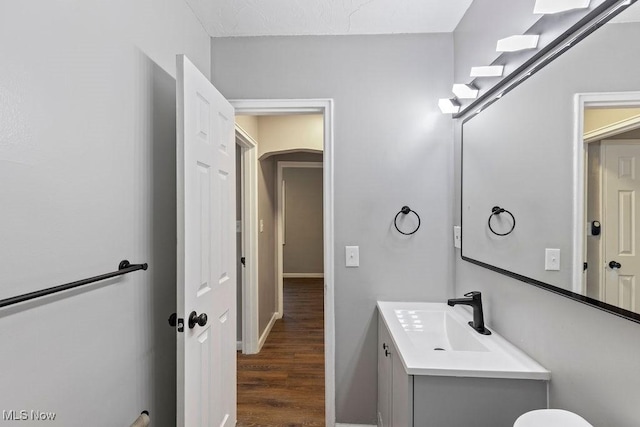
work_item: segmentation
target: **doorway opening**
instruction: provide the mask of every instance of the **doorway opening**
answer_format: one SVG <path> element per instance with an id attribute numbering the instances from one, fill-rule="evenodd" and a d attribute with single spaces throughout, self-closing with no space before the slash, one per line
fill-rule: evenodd
<path id="1" fill-rule="evenodd" d="M 313 320 L 321 325 L 314 334 L 320 339 L 313 344 L 320 356 L 306 353 L 295 363 L 296 369 L 293 375 L 303 380 L 294 397 L 304 401 L 302 385 L 306 377 L 308 389 L 324 389 L 319 410 L 323 411 L 323 425 L 331 426 L 335 425 L 335 388 L 333 274 L 333 190 L 332 163 L 332 100 L 239 100 L 231 102 L 236 110 L 236 116 L 256 116 L 260 118 L 280 118 L 284 116 L 319 115 L 321 136 L 319 146 L 315 148 L 283 145 L 268 155 L 260 137 L 256 138 L 258 150 L 254 163 L 250 166 L 256 171 L 251 179 L 258 181 L 256 199 L 261 191 L 267 194 L 272 191 L 272 218 L 262 212 L 253 221 L 255 235 L 263 237 L 269 232 L 273 232 L 273 243 L 264 248 L 260 246 L 266 239 L 256 238 L 256 253 L 250 257 L 244 252 L 246 262 L 245 277 L 250 264 L 258 265 L 257 261 L 264 254 L 273 254 L 273 274 L 260 264 L 254 281 L 247 279 L 242 287 L 241 303 L 242 320 L 242 356 L 258 353 L 265 342 L 276 321 L 284 315 L 284 321 L 293 320 L 296 327 L 312 320 L 306 314 L 313 312 L 308 307 L 298 311 L 303 303 L 314 304 L 322 316 Z M 285 264 L 287 239 L 286 228 L 288 224 L 286 209 L 287 192 L 295 190 L 281 184 L 279 171 L 283 172 L 289 169 L 275 160 L 284 162 L 301 161 L 308 163 L 319 163 L 324 167 L 315 169 L 322 186 L 320 209 L 322 243 L 319 250 L 321 257 L 321 270 L 289 272 Z M 278 393 L 278 389 L 286 383 L 283 373 L 277 370 L 267 369 L 264 373 L 264 378 L 251 378 L 252 372 L 241 378 L 238 372 L 239 393 L 242 379 L 256 382 L 271 381 L 272 398 L 269 405 L 279 405 L 274 399 Z M 265 274 L 271 277 L 276 297 L 271 302 L 260 286 L 260 279 Z M 303 372 L 302 366 L 315 364 L 324 372 Z M 286 312 L 289 299 L 297 305 L 289 319 Z M 265 303 L 272 306 L 271 313 L 259 312 Z M 324 386 L 320 388 L 312 384 L 315 376 L 317 382 L 319 374 Z M 238 423 L 242 425 L 240 413 L 242 402 L 238 397 L 239 412 Z M 313 333 L 300 335 L 300 344 Z M 278 350 L 282 355 L 293 348 L 282 348 Z M 259 187 L 269 182 L 272 189 Z M 240 126 L 246 133 L 250 125 Z M 276 411 L 285 412 L 282 407 L 276 407 Z M 296 183 L 301 179 L 293 178 Z M 301 269 L 310 268 L 302 265 Z M 274 157 L 267 162 L 268 157 Z"/>
<path id="2" fill-rule="evenodd" d="M 309 155 L 298 157 L 301 153 L 296 156 L 297 161 L 284 160 L 278 155 L 276 179 L 277 205 L 276 229 L 277 241 L 276 265 L 278 313 L 280 318 L 284 316 L 284 297 L 283 293 L 285 279 L 324 279 L 324 270 L 322 224 L 322 202 L 323 198 L 322 177 L 323 162 L 321 154 Z M 318 161 L 299 161 L 305 157 L 309 159 Z M 288 154 L 285 158 L 291 158 Z"/>
<path id="3" fill-rule="evenodd" d="M 574 288 L 586 296 L 636 313 L 640 307 L 640 284 L 636 284 L 640 277 L 640 260 L 635 249 L 640 242 L 637 230 L 638 223 L 640 180 L 640 134 L 640 93 L 612 93 L 608 94 L 586 94 L 577 96 L 579 140 L 576 153 L 576 185 L 582 188 L 577 194 L 576 217 L 576 255 L 583 259 L 575 264 L 581 269 L 575 272 Z"/>

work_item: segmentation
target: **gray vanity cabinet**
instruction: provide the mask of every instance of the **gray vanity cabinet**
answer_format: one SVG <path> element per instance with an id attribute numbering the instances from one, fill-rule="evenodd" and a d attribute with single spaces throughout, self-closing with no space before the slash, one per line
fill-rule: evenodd
<path id="1" fill-rule="evenodd" d="M 407 374 L 384 322 L 379 318 L 378 325 L 378 427 L 407 427 L 412 425 L 413 377 Z"/>
<path id="2" fill-rule="evenodd" d="M 378 322 L 378 427 L 510 427 L 521 414 L 536 409 L 547 408 L 547 381 L 541 380 L 446 376 L 430 375 L 409 375 L 406 371 L 387 327 L 380 316 Z"/>

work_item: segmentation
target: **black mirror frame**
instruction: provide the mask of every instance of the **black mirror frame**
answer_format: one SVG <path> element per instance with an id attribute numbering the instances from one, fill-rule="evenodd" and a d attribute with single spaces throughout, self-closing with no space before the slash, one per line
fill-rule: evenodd
<path id="1" fill-rule="evenodd" d="M 566 31 L 551 43 L 542 49 L 510 74 L 469 105 L 461 112 L 453 116 L 454 119 L 462 118 L 460 137 L 461 142 L 460 159 L 460 218 L 461 224 L 464 213 L 462 201 L 464 190 L 462 185 L 464 141 L 464 124 L 516 86 L 523 82 L 556 58 L 573 47 L 618 14 L 638 0 L 631 0 L 627 5 L 625 0 L 607 0 Z M 521 281 L 585 304 L 634 322 L 640 323 L 640 314 L 549 284 L 463 255 L 464 241 L 464 229 L 463 231 L 460 252 L 461 259 L 471 263 L 517 280 Z"/>

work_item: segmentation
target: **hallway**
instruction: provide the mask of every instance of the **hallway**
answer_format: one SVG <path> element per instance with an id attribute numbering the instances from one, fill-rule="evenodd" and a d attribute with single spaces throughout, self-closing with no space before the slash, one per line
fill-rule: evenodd
<path id="1" fill-rule="evenodd" d="M 260 353 L 256 355 L 243 355 L 238 352 L 238 427 L 259 426 L 263 427 L 278 426 L 296 427 L 301 426 L 324 426 L 324 333 L 323 306 L 324 300 L 323 279 L 284 279 L 284 317 L 277 321 Z"/>

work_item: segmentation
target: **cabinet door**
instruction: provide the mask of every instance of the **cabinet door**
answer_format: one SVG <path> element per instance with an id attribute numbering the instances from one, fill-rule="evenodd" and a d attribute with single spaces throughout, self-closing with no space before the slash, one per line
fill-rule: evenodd
<path id="1" fill-rule="evenodd" d="M 379 317 L 378 324 L 378 387 L 378 400 L 377 404 L 378 410 L 378 427 L 391 427 L 392 389 L 393 380 L 392 357 L 390 350 L 391 345 L 391 338 L 383 321 Z"/>
<path id="2" fill-rule="evenodd" d="M 407 374 L 401 360 L 400 356 L 394 347 L 391 347 L 392 371 L 392 387 L 391 395 L 392 399 L 391 422 L 391 426 L 396 427 L 406 427 L 413 426 L 413 417 L 412 413 L 413 401 L 413 377 Z"/>

